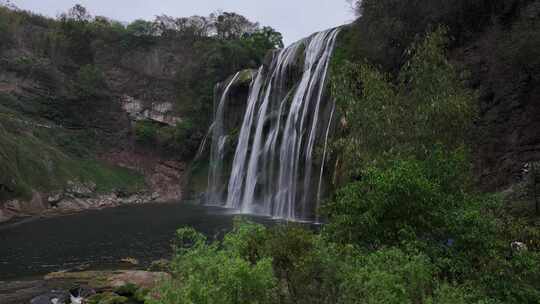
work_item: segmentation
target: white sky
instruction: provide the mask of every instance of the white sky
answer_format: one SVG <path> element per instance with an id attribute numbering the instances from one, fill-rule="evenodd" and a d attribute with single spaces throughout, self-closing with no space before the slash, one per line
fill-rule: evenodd
<path id="1" fill-rule="evenodd" d="M 164 14 L 177 17 L 185 17 L 193 15 L 207 15 L 218 10 L 229 11 L 239 13 L 260 24 L 271 26 L 283 34 L 286 45 L 318 31 L 351 22 L 354 18 L 353 12 L 346 0 L 155 0 L 151 1 L 145 0 L 11 0 L 17 7 L 52 17 L 66 11 L 78 3 L 86 7 L 92 15 L 99 15 L 108 17 L 119 21 L 128 22 L 138 19 L 152 20 L 154 16 Z"/>

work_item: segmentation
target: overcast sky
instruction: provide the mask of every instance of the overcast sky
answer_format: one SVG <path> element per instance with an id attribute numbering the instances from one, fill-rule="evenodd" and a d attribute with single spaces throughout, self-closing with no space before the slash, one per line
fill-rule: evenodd
<path id="1" fill-rule="evenodd" d="M 128 22 L 138 19 L 152 20 L 156 15 L 165 14 L 177 17 L 196 15 L 208 15 L 213 12 L 219 10 L 236 12 L 262 24 L 271 26 L 282 33 L 286 44 L 289 44 L 314 32 L 351 22 L 354 17 L 351 9 L 346 0 L 11 0 L 17 7 L 53 17 L 79 3 L 86 7 L 92 15 L 102 15 L 120 21 Z"/>

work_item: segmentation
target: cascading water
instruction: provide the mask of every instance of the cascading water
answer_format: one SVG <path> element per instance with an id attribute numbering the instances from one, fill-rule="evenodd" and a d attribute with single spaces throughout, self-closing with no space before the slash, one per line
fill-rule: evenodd
<path id="1" fill-rule="evenodd" d="M 334 113 L 334 105 L 325 101 L 324 96 L 327 72 L 339 29 L 332 29 L 327 31 L 321 32 L 274 53 L 270 63 L 260 68 L 251 84 L 245 112 L 239 135 L 232 165 L 225 199 L 221 201 L 224 206 L 238 210 L 244 213 L 254 213 L 294 220 L 313 220 L 320 197 L 328 136 Z M 232 80 L 224 91 L 216 111 L 212 137 L 212 154 L 209 192 L 210 202 L 214 203 L 225 197 L 224 183 L 221 179 L 225 174 L 219 171 L 225 169 L 219 163 L 223 163 L 223 144 L 226 138 L 222 131 L 223 109 Z M 324 145 L 323 161 L 314 176 L 314 150 L 318 143 Z"/>
<path id="2" fill-rule="evenodd" d="M 207 197 L 207 201 L 212 204 L 219 204 L 223 199 L 225 189 L 223 185 L 223 167 L 225 146 L 228 138 L 224 131 L 224 112 L 230 88 L 238 78 L 240 73 L 236 73 L 226 86 L 222 95 L 218 102 L 214 107 L 214 121 L 211 127 L 212 139 L 211 154 L 209 176 L 209 196 Z M 204 145 L 203 147 L 199 149 L 204 149 Z"/>

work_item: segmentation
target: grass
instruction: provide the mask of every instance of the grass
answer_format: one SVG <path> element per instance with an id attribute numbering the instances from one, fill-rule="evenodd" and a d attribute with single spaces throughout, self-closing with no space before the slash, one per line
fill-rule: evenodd
<path id="1" fill-rule="evenodd" d="M 103 193 L 110 192 L 115 189 L 118 189 L 129 192 L 136 192 L 145 187 L 144 176 L 132 170 L 103 163 L 97 160 L 80 160 L 76 162 L 79 170 L 79 174 L 83 180 L 96 182 L 97 191 Z"/>
<path id="2" fill-rule="evenodd" d="M 76 180 L 86 182 L 92 181 L 96 184 L 98 192 L 105 193 L 117 189 L 128 192 L 135 192 L 145 187 L 144 177 L 135 171 L 107 164 L 98 160 L 90 153 L 83 157 L 76 156 L 67 153 L 54 144 L 54 139 L 47 140 L 41 132 L 37 138 L 29 126 L 19 126 L 0 117 L 0 173 L 0 187 L 0 200 L 15 198 L 21 198 L 26 199 L 30 198 L 33 191 L 47 192 L 62 189 L 69 180 Z M 53 130 L 50 132 L 62 132 L 62 130 Z"/>
<path id="3" fill-rule="evenodd" d="M 95 182 L 98 193 L 106 193 L 116 189 L 131 193 L 139 191 L 145 188 L 144 176 L 132 170 L 108 164 L 96 158 L 99 147 L 97 135 L 87 130 L 70 130 L 58 127 L 47 128 L 42 126 L 51 123 L 47 121 L 37 120 L 21 113 L 20 108 L 22 103 L 33 106 L 40 101 L 26 101 L 21 103 L 18 99 L 8 94 L 0 93 L 0 202 L 11 198 L 30 199 L 33 191 L 48 192 L 63 189 L 68 181 Z"/>

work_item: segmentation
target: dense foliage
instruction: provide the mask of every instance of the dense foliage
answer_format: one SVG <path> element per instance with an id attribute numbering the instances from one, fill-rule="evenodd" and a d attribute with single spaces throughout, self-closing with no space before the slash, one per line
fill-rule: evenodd
<path id="1" fill-rule="evenodd" d="M 445 31 L 441 28 L 427 36 L 425 40 L 409 49 L 411 56 L 399 74 L 397 83 L 391 82 L 391 75 L 382 72 L 369 63 L 357 64 L 336 57 L 334 63 L 332 90 L 345 123 L 341 131 L 343 133 L 335 144 L 335 149 L 339 150 L 345 164 L 355 163 L 357 165 L 346 167 L 350 174 L 355 174 L 354 170 L 368 163 L 378 164 L 392 159 L 412 156 L 422 158 L 429 154 L 436 143 L 450 149 L 462 148 L 466 145 L 467 135 L 471 128 L 474 115 L 474 94 L 466 89 L 454 68 L 448 62 L 445 56 Z"/>
<path id="2" fill-rule="evenodd" d="M 179 230 L 175 256 L 171 264 L 173 278 L 163 283 L 157 290 L 159 297 L 147 296 L 147 303 L 536 303 L 540 296 L 538 292 L 538 269 L 540 255 L 536 252 L 511 252 L 496 240 L 501 231 L 495 228 L 496 218 L 490 213 L 479 216 L 486 207 L 462 205 L 446 212 L 448 219 L 438 230 L 451 229 L 453 239 L 441 242 L 424 237 L 415 240 L 406 228 L 399 233 L 403 236 L 399 244 L 379 237 L 377 246 L 369 245 L 342 242 L 334 238 L 334 229 L 324 230 L 322 234 L 317 234 L 298 226 L 290 224 L 271 228 L 239 220 L 233 231 L 226 235 L 224 241 L 208 243 L 202 235 L 189 228 Z M 373 223 L 371 231 L 378 231 L 384 235 L 394 229 L 386 226 L 387 222 Z M 415 219 L 408 221 L 404 215 L 403 223 L 412 226 L 416 224 Z M 363 216 L 352 210 L 351 215 Z M 471 224 L 467 229 L 458 225 Z M 459 219 L 455 221 L 450 217 L 458 215 Z"/>
<path id="3" fill-rule="evenodd" d="M 174 110 L 178 116 L 189 117 L 192 121 L 189 132 L 193 136 L 205 132 L 211 116 L 215 85 L 239 70 L 259 67 L 269 50 L 283 46 L 282 35 L 270 27 L 263 27 L 238 14 L 231 12 L 218 12 L 206 17 L 198 16 L 177 18 L 165 15 L 157 16 L 154 21 L 136 20 L 126 26 L 119 22 L 100 16 L 92 16 L 85 7 L 78 5 L 54 19 L 48 18 L 15 8 L 0 5 L 0 62 L 1 66 L 19 76 L 37 81 L 47 89 L 49 98 L 47 106 L 40 109 L 39 116 L 44 116 L 60 124 L 78 128 L 93 128 L 98 132 L 114 118 L 115 110 L 111 110 L 116 103 L 112 102 L 117 96 L 118 79 L 114 79 L 115 67 L 126 68 L 131 60 L 137 60 L 141 54 L 149 56 L 160 52 L 177 58 L 178 66 L 167 68 L 173 71 L 170 75 L 141 72 L 153 82 L 147 85 L 160 87 L 162 82 L 167 82 L 168 93 L 174 100 Z M 197 138 L 187 138 L 189 142 L 177 142 L 186 136 L 180 136 L 183 130 L 161 129 L 160 139 L 167 151 L 190 156 L 197 147 Z M 22 54 L 20 58 L 11 59 L 14 50 Z M 188 129 L 186 124 L 181 129 Z"/>

